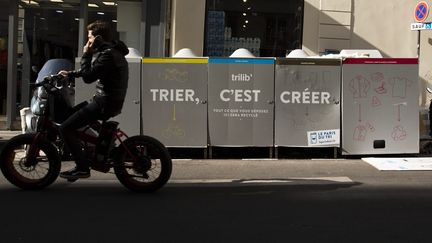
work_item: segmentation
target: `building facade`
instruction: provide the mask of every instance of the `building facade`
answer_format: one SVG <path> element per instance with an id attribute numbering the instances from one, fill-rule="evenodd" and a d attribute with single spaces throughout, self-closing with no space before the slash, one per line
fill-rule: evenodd
<path id="1" fill-rule="evenodd" d="M 343 49 L 378 49 L 384 57 L 420 57 L 420 91 L 419 105 L 426 106 L 428 98 L 423 90 L 432 80 L 431 62 L 428 57 L 432 54 L 432 34 L 426 30 L 421 32 L 411 31 L 410 26 L 415 21 L 413 13 L 418 0 L 384 0 L 380 1 L 368 0 L 190 0 L 130 0 L 126 1 L 100 0 L 0 0 L 0 114 L 6 122 L 6 128 L 11 129 L 18 116 L 19 107 L 28 106 L 32 87 L 36 74 L 33 70 L 40 68 L 50 58 L 65 58 L 73 61 L 82 54 L 82 47 L 86 41 L 86 25 L 94 20 L 101 19 L 111 23 L 119 38 L 129 46 L 138 50 L 143 57 L 163 57 L 172 56 L 182 48 L 189 48 L 198 56 L 228 56 L 235 50 L 241 47 L 246 48 L 256 56 L 265 57 L 283 57 L 293 49 L 302 49 L 311 56 L 337 52 Z"/>

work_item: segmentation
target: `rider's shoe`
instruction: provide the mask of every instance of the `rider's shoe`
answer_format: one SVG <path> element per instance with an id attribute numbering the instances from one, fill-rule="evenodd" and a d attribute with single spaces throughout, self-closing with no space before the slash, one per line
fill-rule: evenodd
<path id="1" fill-rule="evenodd" d="M 61 178 L 70 179 L 86 178 L 90 177 L 90 170 L 88 169 L 81 169 L 77 167 L 76 167 L 72 169 L 64 172 L 61 172 L 60 175 Z"/>

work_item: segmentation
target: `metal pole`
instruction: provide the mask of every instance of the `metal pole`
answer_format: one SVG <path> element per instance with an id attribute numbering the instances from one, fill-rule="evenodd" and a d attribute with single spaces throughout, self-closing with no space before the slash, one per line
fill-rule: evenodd
<path id="1" fill-rule="evenodd" d="M 16 100 L 17 96 L 16 92 L 17 76 L 17 51 L 18 13 L 18 1 L 10 0 L 9 3 L 9 15 L 8 38 L 8 59 L 7 82 L 7 109 L 6 116 L 7 114 L 6 128 L 10 130 L 13 128 L 13 123 L 16 119 Z"/>
<path id="2" fill-rule="evenodd" d="M 159 48 L 159 53 L 158 53 L 160 57 L 164 57 L 165 55 L 165 40 L 166 28 L 166 24 L 167 18 L 166 20 L 167 11 L 167 7 L 168 5 L 167 0 L 160 0 L 160 7 L 159 26 L 159 32 L 158 36 L 159 40 L 159 45 L 158 50 Z"/>
<path id="3" fill-rule="evenodd" d="M 142 3 L 141 21 L 140 28 L 140 52 L 143 57 L 147 56 L 146 49 L 146 41 L 147 35 L 146 31 L 147 17 L 147 10 L 148 2 L 147 0 L 143 0 Z"/>
<path id="4" fill-rule="evenodd" d="M 418 36 L 417 51 L 417 57 L 419 60 L 420 62 L 420 50 L 421 36 L 421 32 L 422 31 L 418 30 Z"/>
<path id="5" fill-rule="evenodd" d="M 80 3 L 80 8 L 79 27 L 78 47 L 78 51 L 77 56 L 80 57 L 82 56 L 83 52 L 83 46 L 85 45 L 87 38 L 87 34 L 86 27 L 88 23 L 88 0 L 81 0 Z"/>
<path id="6" fill-rule="evenodd" d="M 22 32 L 23 44 L 22 42 L 23 48 L 22 62 L 23 64 L 22 74 L 21 87 L 21 109 L 30 105 L 30 96 L 29 98 L 30 92 L 31 72 L 32 72 L 31 67 L 31 56 L 28 44 L 28 42 L 25 30 L 23 28 Z"/>
<path id="7" fill-rule="evenodd" d="M 150 35 L 145 38 L 150 42 L 146 44 L 148 48 L 148 54 L 152 57 L 163 57 L 164 55 L 165 35 L 165 22 L 166 0 L 148 0 L 147 5 L 147 14 L 146 19 L 147 21 L 146 34 Z"/>

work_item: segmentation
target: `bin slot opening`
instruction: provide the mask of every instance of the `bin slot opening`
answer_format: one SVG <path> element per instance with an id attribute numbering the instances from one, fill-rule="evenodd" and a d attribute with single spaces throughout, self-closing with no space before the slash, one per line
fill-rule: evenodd
<path id="1" fill-rule="evenodd" d="M 376 149 L 384 149 L 385 147 L 385 140 L 374 140 L 373 144 L 373 148 Z"/>

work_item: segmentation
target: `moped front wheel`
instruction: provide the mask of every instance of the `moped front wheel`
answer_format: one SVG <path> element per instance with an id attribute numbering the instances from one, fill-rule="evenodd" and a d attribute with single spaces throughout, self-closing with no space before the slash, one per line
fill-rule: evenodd
<path id="1" fill-rule="evenodd" d="M 60 160 L 55 146 L 45 139 L 39 139 L 35 142 L 35 134 L 21 134 L 10 139 L 5 145 L 0 155 L 0 169 L 7 180 L 14 185 L 20 188 L 28 190 L 36 190 L 45 188 L 54 182 L 57 178 L 60 172 L 61 166 Z"/>
<path id="2" fill-rule="evenodd" d="M 119 151 L 117 155 L 117 160 L 114 169 L 117 178 L 124 186 L 133 191 L 140 192 L 153 192 L 159 189 L 167 183 L 171 175 L 172 167 L 172 163 L 170 155 L 165 146 L 157 140 L 148 136 L 135 136 L 127 139 L 121 144 L 119 146 Z"/>

